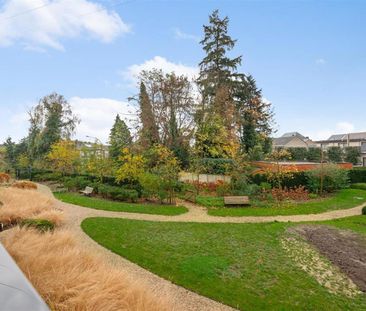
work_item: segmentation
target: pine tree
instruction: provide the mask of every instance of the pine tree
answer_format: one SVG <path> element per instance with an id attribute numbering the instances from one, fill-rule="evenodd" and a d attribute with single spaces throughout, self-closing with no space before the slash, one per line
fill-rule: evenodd
<path id="1" fill-rule="evenodd" d="M 126 124 L 123 120 L 121 120 L 119 115 L 117 114 L 114 124 L 110 132 L 109 139 L 110 146 L 109 149 L 109 154 L 110 158 L 114 160 L 118 160 L 119 156 L 121 155 L 122 149 L 130 146 L 132 142 L 132 139 L 130 131 Z"/>
<path id="2" fill-rule="evenodd" d="M 236 74 L 237 67 L 241 64 L 241 56 L 234 58 L 229 58 L 226 53 L 234 48 L 236 40 L 233 40 L 228 34 L 228 25 L 229 21 L 228 17 L 220 19 L 218 10 L 216 10 L 209 16 L 209 25 L 204 25 L 204 39 L 200 42 L 206 55 L 199 65 L 200 71 L 198 82 L 202 92 L 204 105 L 210 107 L 213 103 L 218 90 L 222 87 L 227 87 L 231 93 L 231 88 L 234 83 Z M 225 110 L 224 106 L 221 110 Z"/>
<path id="3" fill-rule="evenodd" d="M 140 108 L 140 119 L 142 124 L 142 128 L 140 134 L 140 142 L 143 148 L 147 148 L 155 144 L 159 143 L 159 133 L 157 125 L 155 119 L 152 107 L 146 88 L 145 84 L 141 81 L 140 86 L 139 102 Z"/>

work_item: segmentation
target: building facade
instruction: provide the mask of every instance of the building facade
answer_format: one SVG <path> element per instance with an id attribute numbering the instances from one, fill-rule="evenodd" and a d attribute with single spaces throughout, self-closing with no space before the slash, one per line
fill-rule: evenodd
<path id="1" fill-rule="evenodd" d="M 337 134 L 330 136 L 327 140 L 317 141 L 316 144 L 320 147 L 326 149 L 330 147 L 338 147 L 342 148 L 351 147 L 356 147 L 360 148 L 361 155 L 359 160 L 359 164 L 366 167 L 366 132 L 360 132 L 358 133 Z"/>

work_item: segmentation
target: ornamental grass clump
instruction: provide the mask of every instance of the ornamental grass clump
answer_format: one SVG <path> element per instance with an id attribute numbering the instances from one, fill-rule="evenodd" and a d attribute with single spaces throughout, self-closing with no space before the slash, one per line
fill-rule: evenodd
<path id="1" fill-rule="evenodd" d="M 86 310 L 97 310 L 110 311 L 114 310 L 157 311 L 164 311 L 173 310 L 163 300 L 163 292 L 158 298 L 146 289 L 142 284 L 132 280 L 123 272 L 106 263 L 105 259 L 89 251 L 78 242 L 72 232 L 64 230 L 47 231 L 43 233 L 31 228 L 20 227 L 9 230 L 2 240 L 3 244 L 30 281 L 53 311 Z"/>
<path id="2" fill-rule="evenodd" d="M 34 183 L 29 181 L 17 181 L 12 184 L 12 187 L 21 189 L 36 190 L 37 188 L 37 184 Z"/>
<path id="3" fill-rule="evenodd" d="M 56 209 L 56 201 L 41 193 L 31 190 L 23 190 L 11 187 L 9 188 L 0 188 L 0 200 L 2 204 L 0 208 L 0 222 L 4 227 L 8 227 L 17 224 L 26 219 L 43 219 L 51 222 L 57 226 L 61 225 L 63 218 L 63 214 L 61 210 Z"/>
<path id="4" fill-rule="evenodd" d="M 10 175 L 5 173 L 0 173 L 0 184 L 5 183 L 9 183 L 10 179 Z"/>

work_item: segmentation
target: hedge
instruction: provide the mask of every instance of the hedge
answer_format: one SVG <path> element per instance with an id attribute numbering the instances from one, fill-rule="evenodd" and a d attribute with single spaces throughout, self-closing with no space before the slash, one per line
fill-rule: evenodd
<path id="1" fill-rule="evenodd" d="M 350 182 L 353 183 L 366 183 L 366 168 L 355 168 L 349 171 Z"/>

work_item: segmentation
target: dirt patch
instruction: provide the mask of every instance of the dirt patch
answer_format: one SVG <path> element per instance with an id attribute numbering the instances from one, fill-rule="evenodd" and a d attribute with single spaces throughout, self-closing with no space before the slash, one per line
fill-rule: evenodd
<path id="1" fill-rule="evenodd" d="M 315 246 L 318 251 L 335 265 L 346 275 L 364 292 L 366 292 L 366 239 L 362 236 L 347 230 L 340 230 L 326 226 L 314 225 L 302 225 L 290 229 L 290 231 L 298 233 L 310 243 Z"/>

